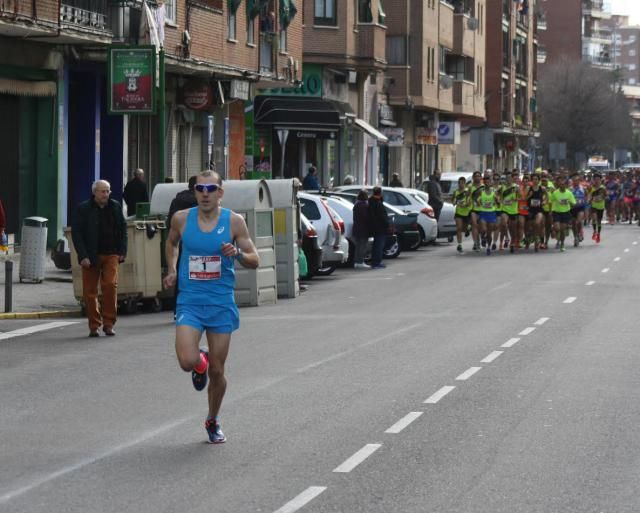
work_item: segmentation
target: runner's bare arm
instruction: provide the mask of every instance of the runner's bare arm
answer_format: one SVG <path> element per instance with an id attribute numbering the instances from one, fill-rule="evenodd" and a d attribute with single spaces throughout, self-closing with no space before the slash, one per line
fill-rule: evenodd
<path id="1" fill-rule="evenodd" d="M 250 237 L 246 223 L 243 217 L 240 214 L 232 213 L 231 224 L 232 234 L 238 248 L 239 248 L 241 255 L 238 259 L 241 265 L 247 268 L 251 268 L 256 269 L 259 265 L 259 256 L 256 248 Z"/>
<path id="2" fill-rule="evenodd" d="M 165 287 L 169 288 L 175 285 L 177 270 L 176 268 L 178 255 L 177 248 L 179 244 L 186 217 L 188 210 L 183 210 L 175 213 L 172 218 L 171 224 L 165 245 L 165 254 L 167 265 L 167 274 L 164 280 Z"/>

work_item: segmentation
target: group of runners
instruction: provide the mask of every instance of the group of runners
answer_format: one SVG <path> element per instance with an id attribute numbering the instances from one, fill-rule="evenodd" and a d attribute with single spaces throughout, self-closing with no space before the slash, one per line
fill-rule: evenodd
<path id="1" fill-rule="evenodd" d="M 573 235 L 573 245 L 577 247 L 584 239 L 584 228 L 590 223 L 593 229 L 591 238 L 598 245 L 601 241 L 601 229 L 605 212 L 609 212 L 609 222 L 614 223 L 616 219 L 633 222 L 634 214 L 640 220 L 640 176 L 633 171 L 622 177 L 618 172 L 604 179 L 598 171 L 587 175 L 562 171 L 554 174 L 546 170 L 539 170 L 533 173 L 521 173 L 516 169 L 501 176 L 488 170 L 484 175 L 477 171 L 473 173 L 471 184 L 462 176 L 458 181 L 458 187 L 453 196 L 457 229 L 457 253 L 463 253 L 462 239 L 472 233 L 473 251 L 480 252 L 483 248 L 488 256 L 495 250 L 508 250 L 512 253 L 533 246 L 535 252 L 548 249 L 550 238 L 556 239 L 556 248 L 565 252 L 565 240 L 570 231 Z"/>

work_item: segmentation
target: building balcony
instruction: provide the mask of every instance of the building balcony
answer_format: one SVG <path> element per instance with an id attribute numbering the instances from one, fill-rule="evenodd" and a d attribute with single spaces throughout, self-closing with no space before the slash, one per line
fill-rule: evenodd
<path id="1" fill-rule="evenodd" d="M 613 45 L 613 36 L 611 32 L 607 31 L 592 31 L 586 35 L 584 39 L 584 44 L 591 43 L 601 45 Z"/>
<path id="2" fill-rule="evenodd" d="M 547 53 L 546 48 L 542 46 L 538 46 L 537 51 L 537 63 L 540 64 L 544 64 L 546 61 L 547 57 Z"/>
<path id="3" fill-rule="evenodd" d="M 474 42 L 475 32 L 474 26 L 477 26 L 477 20 L 466 15 L 462 14 L 454 14 L 454 39 L 453 52 L 459 55 L 474 57 L 475 46 Z"/>
<path id="4" fill-rule="evenodd" d="M 61 25 L 65 28 L 70 28 L 83 31 L 104 33 L 105 32 L 110 32 L 110 28 L 107 23 L 108 19 L 108 9 L 107 0 L 95 0 L 90 2 L 81 0 L 65 0 L 61 3 L 60 10 L 60 17 Z"/>
<path id="5" fill-rule="evenodd" d="M 465 116 L 476 116 L 475 107 L 475 85 L 473 82 L 465 81 L 455 81 L 453 85 L 453 95 L 454 113 Z"/>
<path id="6" fill-rule="evenodd" d="M 451 4 L 441 0 L 439 5 L 440 21 L 439 32 L 438 36 L 440 45 L 446 48 L 452 49 L 454 45 L 454 8 Z"/>
<path id="7" fill-rule="evenodd" d="M 548 27 L 546 18 L 537 18 L 536 23 L 537 32 L 538 31 L 546 31 Z"/>
<path id="8" fill-rule="evenodd" d="M 587 55 L 583 54 L 582 61 L 590 64 L 595 67 L 606 69 L 613 69 L 613 62 L 609 56 L 603 56 Z"/>
<path id="9" fill-rule="evenodd" d="M 358 24 L 358 31 L 357 39 L 358 49 L 358 59 L 362 65 L 372 68 L 384 68 L 386 65 L 386 52 L 385 48 L 386 40 L 386 27 L 378 24 Z"/>
<path id="10" fill-rule="evenodd" d="M 594 18 L 603 19 L 611 19 L 611 13 L 606 11 L 603 2 L 600 0 L 588 0 L 582 3 L 582 12 L 583 16 Z"/>
<path id="11" fill-rule="evenodd" d="M 441 73 L 439 77 L 439 88 L 438 99 L 439 103 L 438 108 L 442 111 L 449 112 L 453 113 L 453 87 L 454 83 L 451 77 L 448 75 Z"/>

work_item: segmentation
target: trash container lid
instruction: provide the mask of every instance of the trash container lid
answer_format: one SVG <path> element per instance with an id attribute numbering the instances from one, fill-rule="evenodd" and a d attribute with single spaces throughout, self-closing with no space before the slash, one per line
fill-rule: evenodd
<path id="1" fill-rule="evenodd" d="M 43 217 L 33 216 L 32 217 L 28 217 L 23 220 L 23 225 L 28 226 L 45 226 L 48 221 L 48 219 Z"/>

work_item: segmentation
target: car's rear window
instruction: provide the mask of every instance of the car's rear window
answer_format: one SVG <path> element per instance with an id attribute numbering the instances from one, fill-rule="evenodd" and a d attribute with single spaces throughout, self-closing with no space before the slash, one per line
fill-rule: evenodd
<path id="1" fill-rule="evenodd" d="M 315 202 L 311 200 L 301 199 L 300 198 L 300 202 L 302 207 L 302 212 L 308 219 L 312 221 L 321 219 L 321 214 Z"/>
<path id="2" fill-rule="evenodd" d="M 458 185 L 457 181 L 451 180 L 440 180 L 440 184 L 442 192 L 445 194 L 452 194 L 458 189 Z"/>
<path id="3" fill-rule="evenodd" d="M 387 190 L 383 190 L 383 201 L 395 206 L 400 206 L 411 205 L 410 201 L 401 194 Z"/>

